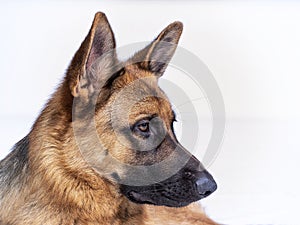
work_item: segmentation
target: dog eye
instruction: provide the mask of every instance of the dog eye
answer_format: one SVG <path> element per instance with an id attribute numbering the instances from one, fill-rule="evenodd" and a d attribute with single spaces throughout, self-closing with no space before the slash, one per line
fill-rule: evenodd
<path id="1" fill-rule="evenodd" d="M 150 126 L 150 121 L 147 119 L 143 119 L 138 122 L 132 127 L 132 131 L 136 134 L 142 137 L 142 138 L 146 138 L 150 137 L 151 133 Z"/>
<path id="2" fill-rule="evenodd" d="M 142 123 L 137 125 L 137 126 L 139 130 L 139 131 L 144 132 L 149 132 L 149 122 L 144 122 Z"/>

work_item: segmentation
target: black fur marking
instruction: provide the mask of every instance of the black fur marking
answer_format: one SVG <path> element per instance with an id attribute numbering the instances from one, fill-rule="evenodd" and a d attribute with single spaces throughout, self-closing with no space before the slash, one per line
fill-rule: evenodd
<path id="1" fill-rule="evenodd" d="M 104 88 L 109 88 L 111 87 L 113 82 L 114 82 L 114 80 L 121 76 L 125 73 L 125 68 L 122 68 L 116 72 L 112 75 L 111 76 L 106 82 L 104 86 Z"/>
<path id="2" fill-rule="evenodd" d="M 217 186 L 211 175 L 205 170 L 202 171 L 200 162 L 193 156 L 192 156 L 183 168 L 178 171 L 177 173 L 163 181 L 145 186 L 138 186 L 121 184 L 120 187 L 121 192 L 131 201 L 140 204 L 145 204 L 162 205 L 172 207 L 182 207 L 206 197 L 215 191 Z M 187 150 L 182 149 L 183 151 Z"/>
<path id="3" fill-rule="evenodd" d="M 28 135 L 21 140 L 17 143 L 15 145 L 13 148 L 11 153 L 4 159 L 0 162 L 0 195 L 1 193 L 1 189 L 6 186 L 8 187 L 15 184 L 16 183 L 18 183 L 20 179 L 21 179 L 25 169 L 27 168 L 28 162 L 28 158 L 29 140 Z"/>
<path id="4" fill-rule="evenodd" d="M 120 182 L 121 180 L 119 176 L 116 172 L 113 172 L 111 175 L 113 179 L 117 182 Z"/>

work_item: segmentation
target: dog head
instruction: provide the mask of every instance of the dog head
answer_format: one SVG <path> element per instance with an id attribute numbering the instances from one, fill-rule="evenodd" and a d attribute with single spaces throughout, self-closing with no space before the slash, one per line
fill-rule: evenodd
<path id="1" fill-rule="evenodd" d="M 170 103 L 164 92 L 158 87 L 158 80 L 163 74 L 174 53 L 182 31 L 182 25 L 179 21 L 172 23 L 161 32 L 154 41 L 125 62 L 121 62 L 117 59 L 115 41 L 113 33 L 105 15 L 101 13 L 97 13 L 89 33 L 74 57 L 67 73 L 67 81 L 74 99 L 73 112 L 73 121 L 75 133 L 82 154 L 88 162 L 101 176 L 115 184 L 116 188 L 130 200 L 136 203 L 143 203 L 176 207 L 184 206 L 210 195 L 217 187 L 215 181 L 196 158 L 180 145 L 174 133 L 173 126 L 175 116 Z"/>

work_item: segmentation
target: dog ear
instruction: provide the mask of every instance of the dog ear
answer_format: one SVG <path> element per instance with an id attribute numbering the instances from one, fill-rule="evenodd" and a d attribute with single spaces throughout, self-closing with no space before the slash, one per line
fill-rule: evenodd
<path id="1" fill-rule="evenodd" d="M 174 22 L 166 27 L 151 44 L 147 46 L 143 49 L 136 53 L 131 59 L 133 63 L 137 62 L 139 66 L 143 69 L 150 71 L 159 77 L 163 74 L 175 51 L 180 37 L 183 29 L 183 24 L 180 22 Z"/>
<path id="2" fill-rule="evenodd" d="M 93 23 L 88 34 L 73 58 L 67 72 L 67 79 L 69 80 L 69 84 L 71 92 L 74 97 L 88 97 L 94 94 L 95 90 L 101 88 L 109 78 L 111 75 L 111 71 L 116 61 L 115 40 L 113 32 L 106 17 L 104 13 L 99 12 L 95 15 Z"/>

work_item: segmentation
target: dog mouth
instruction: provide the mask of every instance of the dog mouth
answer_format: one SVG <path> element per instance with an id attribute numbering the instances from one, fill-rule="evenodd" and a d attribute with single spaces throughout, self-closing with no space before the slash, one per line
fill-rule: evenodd
<path id="1" fill-rule="evenodd" d="M 210 192 L 200 193 L 198 188 L 196 184 L 193 184 L 185 181 L 185 183 L 180 183 L 175 182 L 172 186 L 157 186 L 157 185 L 142 187 L 135 187 L 125 186 L 121 189 L 123 194 L 131 201 L 138 204 L 145 204 L 158 205 L 172 207 L 181 207 L 186 206 L 193 202 L 200 200 L 208 196 L 215 191 L 216 187 L 212 190 Z"/>
<path id="2" fill-rule="evenodd" d="M 211 175 L 207 171 L 197 173 L 191 177 L 185 178 L 175 179 L 172 177 L 168 179 L 161 183 L 158 183 L 147 186 L 135 186 L 121 185 L 120 188 L 121 192 L 131 201 L 138 204 L 145 204 L 160 205 L 172 207 L 181 207 L 186 206 L 193 202 L 200 200 L 207 197 L 214 192 L 217 188 L 217 186 Z"/>
<path id="3" fill-rule="evenodd" d="M 200 200 L 207 197 L 211 194 L 217 189 L 217 185 L 215 181 L 209 172 L 205 169 L 201 169 L 199 161 L 193 156 L 184 167 L 172 176 L 162 181 L 143 186 L 123 184 L 120 183 L 120 192 L 125 196 L 131 201 L 138 204 L 150 204 L 160 206 L 177 207 L 181 207 L 186 206 L 193 202 Z"/>
<path id="4" fill-rule="evenodd" d="M 140 193 L 135 191 L 130 191 L 127 196 L 129 200 L 138 204 L 142 204 L 159 205 L 167 206 L 172 207 L 181 207 L 186 206 L 192 202 L 189 201 L 185 201 L 178 199 L 174 199 L 169 196 L 159 195 L 161 194 L 155 195 L 148 195 L 144 193 Z"/>

